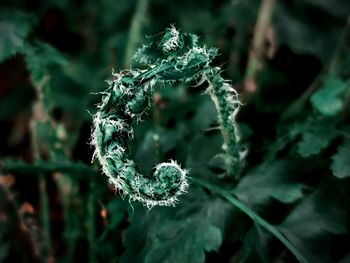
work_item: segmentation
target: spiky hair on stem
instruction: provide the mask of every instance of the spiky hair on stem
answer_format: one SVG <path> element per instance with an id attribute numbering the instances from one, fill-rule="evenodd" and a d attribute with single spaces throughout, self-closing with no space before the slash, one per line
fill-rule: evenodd
<path id="1" fill-rule="evenodd" d="M 133 138 L 134 131 L 132 125 L 141 120 L 143 115 L 150 111 L 155 83 L 161 83 L 171 85 L 178 82 L 186 83 L 195 81 L 204 80 L 209 84 L 208 91 L 212 98 L 218 111 L 219 121 L 224 138 L 226 151 L 237 167 L 244 157 L 243 151 L 238 147 L 239 133 L 235 120 L 240 104 L 237 94 L 231 85 L 220 76 L 221 68 L 210 66 L 217 53 L 217 48 L 207 48 L 203 45 L 198 45 L 198 38 L 195 34 L 181 33 L 174 27 L 170 27 L 160 34 L 150 37 L 150 44 L 142 47 L 133 56 L 134 60 L 145 65 L 145 69 L 133 69 L 116 73 L 112 72 L 113 78 L 108 81 L 109 87 L 103 94 L 102 101 L 98 106 L 98 110 L 93 117 L 92 143 L 95 148 L 94 155 L 100 163 L 111 184 L 123 194 L 129 195 L 130 200 L 140 201 L 148 207 L 158 206 L 172 206 L 176 203 L 178 196 L 184 193 L 188 187 L 187 171 L 183 169 L 174 161 L 157 164 L 153 175 L 144 175 L 140 173 L 138 167 L 131 158 L 127 142 Z"/>

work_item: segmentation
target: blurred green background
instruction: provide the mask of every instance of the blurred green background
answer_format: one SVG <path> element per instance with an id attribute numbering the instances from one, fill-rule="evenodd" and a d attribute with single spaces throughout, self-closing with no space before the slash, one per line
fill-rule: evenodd
<path id="1" fill-rule="evenodd" d="M 346 0 L 180 0 L 176 1 L 156 0 L 58 0 L 1 0 L 0 8 L 0 262 L 204 262 L 350 262 L 349 208 L 350 144 L 349 92 L 350 70 L 350 2 Z M 93 115 L 112 72 L 141 66 L 131 62 L 132 54 L 147 41 L 147 36 L 161 32 L 172 24 L 182 32 L 196 33 L 205 45 L 220 48 L 220 55 L 213 64 L 222 67 L 224 78 L 231 80 L 244 104 L 238 117 L 244 143 L 249 149 L 244 170 L 234 178 L 228 177 L 215 108 L 209 97 L 203 94 L 206 86 L 188 87 L 177 85 L 155 90 L 153 112 L 136 127 L 136 137 L 130 144 L 134 158 L 142 171 L 149 173 L 156 162 L 174 158 L 191 171 L 190 175 L 216 186 L 244 203 L 250 210 L 243 210 L 221 194 L 192 182 L 188 193 L 182 197 L 175 208 L 155 208 L 149 211 L 136 203 L 130 203 L 109 186 L 106 177 L 100 172 L 98 163 L 91 163 L 93 150 L 89 143 Z M 267 228 L 258 216 L 269 222 Z"/>

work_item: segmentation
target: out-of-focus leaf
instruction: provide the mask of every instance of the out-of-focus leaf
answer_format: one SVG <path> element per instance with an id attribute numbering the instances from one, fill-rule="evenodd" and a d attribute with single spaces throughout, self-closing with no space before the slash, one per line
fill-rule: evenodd
<path id="1" fill-rule="evenodd" d="M 343 178 L 350 177 L 350 140 L 346 140 L 338 149 L 338 152 L 334 155 L 332 157 L 333 163 L 332 161 L 331 168 L 333 172 L 333 175 L 339 178 Z"/>
<path id="2" fill-rule="evenodd" d="M 195 176 L 199 176 L 202 177 L 210 172 L 209 170 L 210 160 L 214 157 L 220 152 L 223 141 L 220 132 L 212 136 L 208 136 L 200 135 L 194 138 L 187 146 L 187 153 L 186 168 L 190 169 L 190 173 Z"/>
<path id="3" fill-rule="evenodd" d="M 2 9 L 0 12 L 0 63 L 19 52 L 23 52 L 23 50 L 27 48 L 26 38 L 29 34 L 36 22 L 35 16 L 16 10 L 7 9 Z"/>
<path id="4" fill-rule="evenodd" d="M 343 107 L 343 99 L 341 95 L 343 95 L 348 86 L 346 83 L 339 79 L 333 78 L 329 78 L 324 84 L 321 89 L 320 89 L 312 95 L 311 100 L 313 107 L 321 113 L 326 116 L 333 116 L 337 114 Z"/>
<path id="5" fill-rule="evenodd" d="M 289 125 L 287 130 L 280 131 L 276 141 L 269 148 L 270 152 L 267 160 L 273 160 L 276 156 L 278 152 L 282 150 L 288 145 L 296 140 L 301 135 L 301 140 L 297 144 L 297 152 L 303 157 L 308 157 L 312 155 L 318 154 L 324 149 L 329 146 L 333 139 L 337 137 L 339 134 L 336 129 L 336 126 L 339 120 L 332 118 L 325 118 L 322 116 L 312 116 L 302 122 Z"/>
<path id="6" fill-rule="evenodd" d="M 232 159 L 226 154 L 222 153 L 223 154 L 218 154 L 211 158 L 208 164 L 211 166 L 209 167 L 218 168 L 224 171 L 228 171 L 231 167 L 232 163 Z"/>
<path id="7" fill-rule="evenodd" d="M 320 129 L 313 132 L 305 132 L 302 137 L 302 139 L 298 144 L 298 153 L 303 157 L 308 157 L 311 155 L 320 153 L 320 151 L 328 146 L 333 138 L 336 136 L 336 132 L 330 131 L 326 129 L 322 130 Z"/>
<path id="8" fill-rule="evenodd" d="M 225 9 L 225 13 L 228 12 L 227 15 L 230 15 L 230 19 L 235 27 L 239 33 L 244 34 L 248 33 L 251 28 L 255 25 L 258 13 L 259 8 L 261 4 L 261 2 L 257 0 L 248 0 L 246 1 L 231 1 L 229 8 L 223 8 Z"/>
<path id="9" fill-rule="evenodd" d="M 36 42 L 36 44 L 29 49 L 27 49 L 25 53 L 26 57 L 26 63 L 31 75 L 32 80 L 34 85 L 37 86 L 43 80 L 44 76 L 49 74 L 50 70 L 52 70 L 52 67 L 59 65 L 59 66 L 63 66 L 67 64 L 66 60 L 62 54 L 54 48 L 48 44 L 41 42 Z"/>
<path id="10" fill-rule="evenodd" d="M 160 161 L 168 151 L 172 150 L 176 146 L 180 139 L 181 135 L 179 132 L 174 129 L 166 129 L 162 127 L 155 127 L 151 130 L 150 130 L 145 134 L 141 134 L 137 135 L 140 139 L 138 146 L 136 150 L 135 157 L 142 171 L 149 173 L 154 166 L 155 163 Z"/>
<path id="11" fill-rule="evenodd" d="M 341 234 L 346 232 L 346 227 L 349 221 L 348 211 L 349 209 L 349 200 L 345 192 L 348 185 L 342 185 L 331 180 L 326 182 L 314 193 L 309 196 L 300 203 L 295 208 L 288 216 L 278 227 L 280 230 L 304 256 L 310 262 L 318 262 L 323 263 L 334 262 L 329 254 L 330 234 Z"/>
<path id="12" fill-rule="evenodd" d="M 106 205 L 107 213 L 109 216 L 109 222 L 106 228 L 102 234 L 100 238 L 100 240 L 104 240 L 110 231 L 114 230 L 119 226 L 123 219 L 125 215 L 126 210 L 125 207 L 125 202 L 120 198 L 114 198 Z"/>
<path id="13" fill-rule="evenodd" d="M 277 155 L 279 151 L 281 151 L 289 144 L 294 140 L 295 140 L 300 133 L 304 130 L 306 129 L 307 125 L 306 123 L 295 123 L 290 125 L 286 131 L 284 130 L 278 130 L 278 135 L 276 139 L 273 143 L 269 145 L 269 153 L 267 157 L 267 161 L 271 161 L 275 160 L 276 156 Z"/>
<path id="14" fill-rule="evenodd" d="M 217 121 L 217 112 L 215 108 L 214 104 L 211 100 L 208 95 L 201 95 L 204 96 L 200 98 L 201 104 L 199 104 L 193 117 L 191 121 L 191 126 L 195 127 L 196 128 L 200 131 L 209 128 L 209 126 L 212 122 Z"/>
<path id="15" fill-rule="evenodd" d="M 251 207 L 258 208 L 268 204 L 271 198 L 274 198 L 284 203 L 290 203 L 300 199 L 303 195 L 303 190 L 305 186 L 294 179 L 296 169 L 290 161 L 286 160 L 280 160 L 269 164 L 264 164 L 248 172 L 241 180 L 234 191 L 238 198 Z"/>
<path id="16" fill-rule="evenodd" d="M 188 95 L 189 89 L 196 89 L 196 87 L 166 87 L 168 88 L 161 91 L 162 97 L 164 96 L 169 102 L 167 103 L 165 108 L 161 110 L 162 120 L 166 122 L 171 121 L 177 121 L 179 126 L 182 125 L 186 125 L 186 130 L 189 132 L 194 132 L 196 133 L 201 132 L 209 126 L 212 122 L 217 120 L 217 113 L 214 105 L 209 96 L 204 94 L 200 95 L 190 96 Z"/>
<path id="17" fill-rule="evenodd" d="M 309 9 L 303 8 L 303 5 L 287 4 L 281 1 L 277 1 L 274 13 L 274 27 L 276 30 L 276 36 L 277 44 L 280 45 L 284 44 L 288 46 L 295 52 L 301 54 L 312 54 L 316 56 L 325 63 L 333 54 L 333 50 L 337 47 L 337 42 L 340 36 L 340 33 L 346 22 L 338 24 L 339 20 L 332 20 L 332 17 L 326 17 L 322 20 L 313 18 L 314 13 L 306 11 Z"/>
<path id="18" fill-rule="evenodd" d="M 244 242 L 245 254 L 243 262 L 248 263 L 253 263 L 262 262 L 266 263 L 271 262 L 271 248 L 269 248 L 269 244 L 272 238 L 272 235 L 259 225 L 255 225 L 247 232 Z"/>
<path id="19" fill-rule="evenodd" d="M 219 250 L 222 240 L 222 231 L 226 223 L 229 222 L 228 213 L 229 206 L 220 199 L 208 196 L 203 191 L 196 191 L 185 196 L 180 205 L 175 208 L 153 208 L 150 213 L 142 209 L 136 209 L 131 219 L 131 224 L 126 233 L 125 243 L 127 248 L 121 259 L 121 262 L 133 262 L 137 263 L 146 262 L 158 263 L 162 262 L 173 263 L 181 262 L 194 263 L 200 263 L 205 261 L 205 251 Z"/>

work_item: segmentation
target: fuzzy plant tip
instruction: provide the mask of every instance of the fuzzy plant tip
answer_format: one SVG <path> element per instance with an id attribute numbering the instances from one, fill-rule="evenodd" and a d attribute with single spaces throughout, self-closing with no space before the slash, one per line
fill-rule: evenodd
<path id="1" fill-rule="evenodd" d="M 109 87 L 103 94 L 102 100 L 93 118 L 92 143 L 95 149 L 94 155 L 102 166 L 103 173 L 109 178 L 109 182 L 114 185 L 115 189 L 124 195 L 128 195 L 131 201 L 139 201 L 148 207 L 159 206 L 174 206 L 180 195 L 186 192 L 188 186 L 187 171 L 183 169 L 174 161 L 157 164 L 153 175 L 142 175 L 132 158 L 128 146 L 128 140 L 132 140 L 134 132 L 133 125 L 140 121 L 144 115 L 150 111 L 154 91 L 154 87 L 157 83 L 170 85 L 180 82 L 197 82 L 204 81 L 208 83 L 208 92 L 211 96 L 218 111 L 218 117 L 224 138 L 230 138 L 225 141 L 225 146 L 235 165 L 239 164 L 242 158 L 242 153 L 238 147 L 239 133 L 234 120 L 240 104 L 235 91 L 229 83 L 220 77 L 221 68 L 211 66 L 213 60 L 217 54 L 217 48 L 209 48 L 199 44 L 197 35 L 179 32 L 175 27 L 170 27 L 160 34 L 150 37 L 150 43 L 139 49 L 133 56 L 134 61 L 144 64 L 143 69 L 132 69 L 118 73 L 112 72 L 113 78 L 108 81 Z M 232 135 L 228 137 L 228 133 Z"/>

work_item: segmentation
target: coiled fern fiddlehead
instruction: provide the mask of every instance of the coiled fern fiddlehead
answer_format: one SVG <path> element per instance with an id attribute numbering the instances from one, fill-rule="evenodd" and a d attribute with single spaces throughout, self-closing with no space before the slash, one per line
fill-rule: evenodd
<path id="1" fill-rule="evenodd" d="M 132 124 L 138 121 L 151 107 L 153 88 L 156 83 L 171 84 L 178 82 L 195 82 L 205 81 L 209 83 L 208 92 L 211 96 L 218 110 L 219 120 L 225 142 L 224 146 L 234 165 L 238 167 L 244 155 L 238 146 L 239 135 L 235 120 L 240 104 L 235 91 L 230 84 L 220 76 L 220 68 L 211 66 L 211 63 L 217 54 L 217 49 L 198 45 L 198 37 L 193 34 L 181 33 L 172 26 L 163 33 L 152 37 L 150 44 L 138 50 L 133 57 L 135 61 L 147 65 L 146 69 L 136 69 L 113 74 L 113 78 L 108 81 L 110 87 L 105 91 L 97 112 L 93 118 L 92 143 L 96 149 L 94 154 L 102 165 L 102 169 L 116 189 L 128 194 L 131 200 L 137 200 L 150 207 L 157 205 L 174 205 L 179 195 L 185 192 L 188 186 L 187 171 L 181 168 L 177 163 L 173 161 L 156 165 L 154 174 L 150 176 L 140 174 L 136 164 L 131 158 L 127 145 L 128 140 L 133 138 L 133 131 Z"/>

